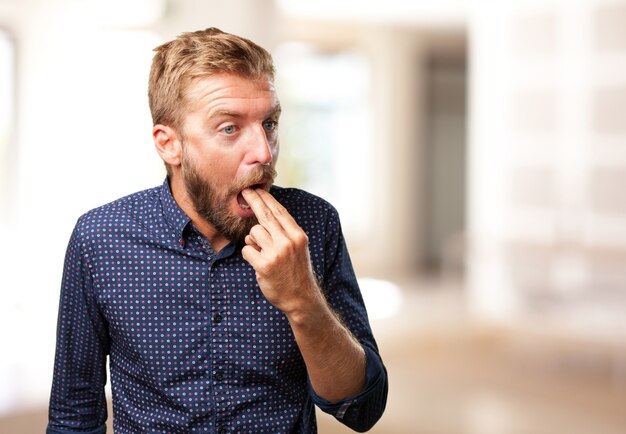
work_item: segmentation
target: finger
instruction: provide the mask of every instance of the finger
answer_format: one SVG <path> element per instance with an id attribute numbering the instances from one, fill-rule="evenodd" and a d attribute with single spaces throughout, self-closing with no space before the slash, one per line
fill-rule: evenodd
<path id="1" fill-rule="evenodd" d="M 242 256 L 255 270 L 263 264 L 264 260 L 261 252 L 260 252 L 250 245 L 247 245 L 242 248 Z"/>
<path id="2" fill-rule="evenodd" d="M 246 245 L 247 245 L 251 247 L 260 252 L 261 250 L 261 248 L 254 240 L 250 235 L 247 235 L 244 240 Z"/>
<path id="3" fill-rule="evenodd" d="M 290 232 L 295 231 L 301 231 L 300 227 L 285 207 L 281 204 L 268 192 L 261 189 L 257 189 L 256 192 L 266 206 L 271 212 L 274 217 L 284 229 Z"/>
<path id="4" fill-rule="evenodd" d="M 252 227 L 248 236 L 252 241 L 262 249 L 271 246 L 272 242 L 272 238 L 266 229 L 261 225 L 259 224 Z"/>
<path id="5" fill-rule="evenodd" d="M 246 189 L 242 191 L 242 195 L 250 207 L 253 211 L 259 222 L 263 227 L 267 229 L 270 234 L 275 233 L 279 233 L 283 231 L 283 229 L 279 221 L 277 220 L 272 211 L 266 204 L 259 194 L 260 190 Z"/>

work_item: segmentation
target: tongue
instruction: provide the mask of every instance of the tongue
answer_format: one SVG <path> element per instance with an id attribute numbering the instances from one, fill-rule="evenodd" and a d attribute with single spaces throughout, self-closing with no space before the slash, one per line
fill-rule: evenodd
<path id="1" fill-rule="evenodd" d="M 237 201 L 239 205 L 242 209 L 249 209 L 250 207 L 246 201 L 243 197 L 242 193 L 240 192 L 237 196 Z"/>

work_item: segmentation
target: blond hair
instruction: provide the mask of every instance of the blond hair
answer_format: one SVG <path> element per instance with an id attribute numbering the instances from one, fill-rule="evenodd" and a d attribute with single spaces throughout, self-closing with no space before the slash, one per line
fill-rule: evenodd
<path id="1" fill-rule="evenodd" d="M 173 40 L 154 49 L 155 53 L 150 71 L 148 92 L 150 108 L 154 125 L 161 124 L 177 128 L 181 127 L 187 104 L 186 96 L 193 79 L 221 73 L 229 73 L 252 79 L 257 79 L 266 77 L 273 81 L 274 77 L 274 69 L 272 57 L 266 50 L 249 40 L 232 34 L 226 33 L 216 28 L 209 28 L 204 30 L 183 33 Z"/>

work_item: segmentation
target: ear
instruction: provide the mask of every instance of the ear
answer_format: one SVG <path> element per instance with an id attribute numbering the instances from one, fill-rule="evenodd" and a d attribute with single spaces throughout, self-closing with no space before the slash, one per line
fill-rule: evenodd
<path id="1" fill-rule="evenodd" d="M 160 124 L 158 124 L 153 126 L 153 138 L 156 149 L 163 161 L 173 167 L 180 165 L 182 156 L 182 143 L 180 137 L 173 128 Z"/>

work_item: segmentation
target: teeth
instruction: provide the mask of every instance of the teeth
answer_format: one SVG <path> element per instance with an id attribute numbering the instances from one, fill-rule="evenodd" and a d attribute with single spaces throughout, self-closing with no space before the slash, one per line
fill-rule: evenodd
<path id="1" fill-rule="evenodd" d="M 251 208 L 250 207 L 249 205 L 243 197 L 243 194 L 240 192 L 237 196 L 237 201 L 241 209 L 247 210 Z"/>

